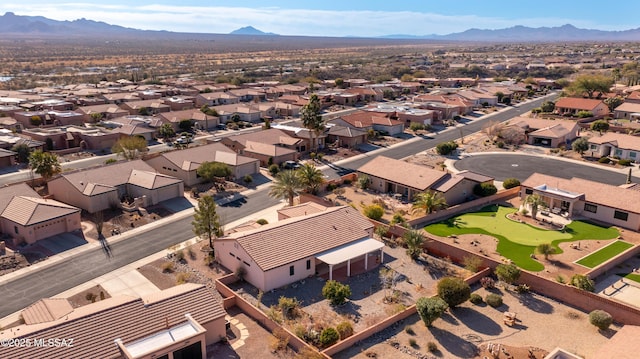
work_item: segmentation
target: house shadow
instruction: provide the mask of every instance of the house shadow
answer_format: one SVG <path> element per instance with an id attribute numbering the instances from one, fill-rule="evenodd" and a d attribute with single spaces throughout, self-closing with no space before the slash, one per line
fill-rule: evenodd
<path id="1" fill-rule="evenodd" d="M 428 329 L 434 337 L 435 341 L 438 343 L 456 358 L 474 358 L 479 352 L 478 347 L 474 344 L 457 336 L 450 332 L 436 327 L 429 327 Z"/>
<path id="2" fill-rule="evenodd" d="M 489 317 L 471 308 L 460 307 L 462 308 L 454 308 L 448 311 L 450 314 L 475 332 L 493 336 L 499 335 L 503 331 L 501 326 Z"/>

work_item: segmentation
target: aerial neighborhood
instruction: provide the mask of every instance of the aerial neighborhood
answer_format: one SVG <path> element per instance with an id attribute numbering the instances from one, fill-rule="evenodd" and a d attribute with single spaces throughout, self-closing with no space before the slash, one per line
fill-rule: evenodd
<path id="1" fill-rule="evenodd" d="M 455 45 L 405 49 L 401 46 L 360 68 L 362 59 L 332 59 L 327 56 L 279 49 L 280 63 L 259 66 L 220 55 L 214 71 L 189 71 L 173 57 L 182 74 L 141 73 L 128 64 L 124 75 L 99 68 L 74 68 L 84 74 L 105 71 L 91 81 L 79 74 L 64 84 L 38 76 L 37 85 L 17 88 L 0 81 L 0 358 L 490 358 L 635 358 L 640 325 L 640 120 L 639 49 L 631 43 L 567 45 Z M 158 73 L 170 62 L 156 57 Z"/>

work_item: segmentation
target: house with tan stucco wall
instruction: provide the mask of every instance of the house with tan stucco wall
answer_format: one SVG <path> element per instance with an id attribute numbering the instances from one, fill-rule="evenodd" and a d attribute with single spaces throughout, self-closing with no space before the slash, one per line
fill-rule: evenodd
<path id="1" fill-rule="evenodd" d="M 306 278 L 325 274 L 331 279 L 335 270 L 345 268 L 348 276 L 354 263 L 364 264 L 365 271 L 374 268 L 382 261 L 384 244 L 372 238 L 374 225 L 355 209 L 348 206 L 330 207 L 304 204 L 299 206 L 285 208 L 286 214 L 281 216 L 282 220 L 256 228 L 232 233 L 218 239 L 214 243 L 215 254 L 220 264 L 234 272 L 241 268 L 245 272 L 244 279 L 260 290 L 266 291 L 284 286 Z"/>
<path id="2" fill-rule="evenodd" d="M 121 207 L 124 200 L 139 198 L 142 206 L 154 205 L 166 200 L 183 196 L 184 192 L 184 182 L 177 178 L 156 172 L 153 168 L 140 159 L 132 161 L 121 162 L 96 168 L 68 173 L 64 173 L 48 182 L 49 193 L 57 200 L 80 208 L 88 212 L 93 213 L 113 207 Z"/>

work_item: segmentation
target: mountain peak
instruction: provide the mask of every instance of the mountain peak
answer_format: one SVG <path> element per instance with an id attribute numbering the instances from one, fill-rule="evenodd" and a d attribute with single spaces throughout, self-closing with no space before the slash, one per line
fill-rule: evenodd
<path id="1" fill-rule="evenodd" d="M 276 35 L 273 33 L 266 33 L 253 27 L 254 26 L 246 26 L 241 28 L 239 28 L 229 33 L 232 35 Z"/>

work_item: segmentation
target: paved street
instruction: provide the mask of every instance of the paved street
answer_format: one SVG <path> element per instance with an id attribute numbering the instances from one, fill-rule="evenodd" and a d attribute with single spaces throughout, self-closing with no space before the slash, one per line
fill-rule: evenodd
<path id="1" fill-rule="evenodd" d="M 191 226 L 192 216 L 185 218 L 160 227 L 154 227 L 127 240 L 110 244 L 112 257 L 108 258 L 99 247 L 85 252 L 71 259 L 56 264 L 41 270 L 32 272 L 19 279 L 0 286 L 0 318 L 19 310 L 42 298 L 50 297 L 152 254 L 194 237 Z M 219 207 L 221 218 L 225 224 L 249 216 L 262 208 L 270 207 L 280 202 L 268 196 L 268 189 L 261 191 L 257 191 L 247 197 L 247 202 L 252 202 L 251 206 L 245 204 L 241 206 L 231 207 Z"/>
<path id="2" fill-rule="evenodd" d="M 514 177 L 522 181 L 535 172 L 570 179 L 576 177 L 613 185 L 618 185 L 626 183 L 627 169 L 619 170 L 618 173 L 603 168 L 597 165 L 590 166 L 576 162 L 572 162 L 554 158 L 533 155 L 517 154 L 491 153 L 493 154 L 481 154 L 465 157 L 455 163 L 455 169 L 460 170 L 469 170 L 494 177 L 497 181 L 502 181 L 507 178 Z M 640 182 L 640 178 L 635 177 L 638 173 L 637 167 L 633 173 L 635 183 Z"/>

